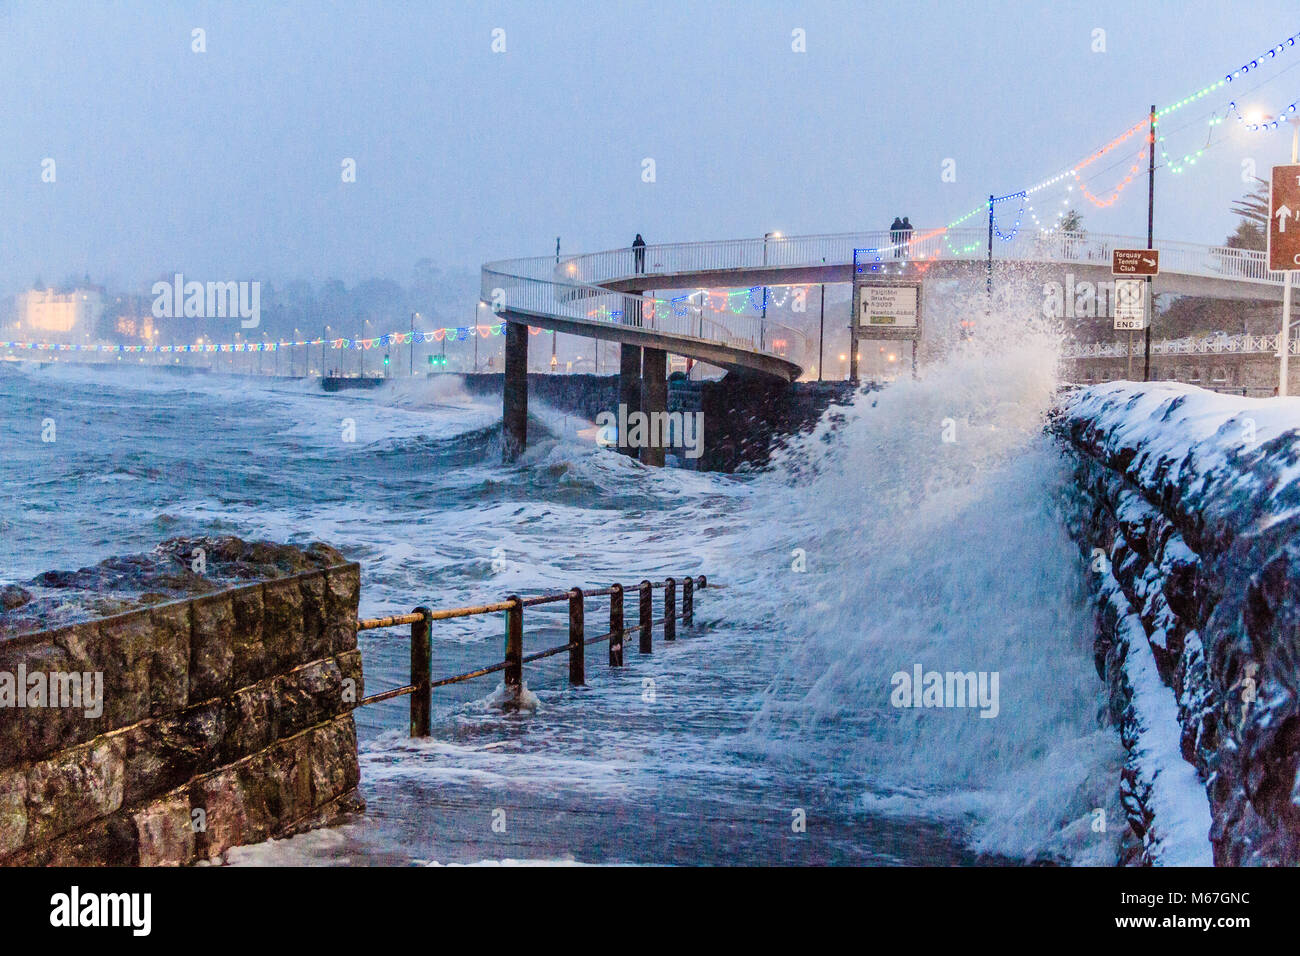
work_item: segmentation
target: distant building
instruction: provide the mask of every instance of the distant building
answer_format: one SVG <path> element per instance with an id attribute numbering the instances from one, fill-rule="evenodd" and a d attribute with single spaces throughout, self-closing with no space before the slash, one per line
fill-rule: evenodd
<path id="1" fill-rule="evenodd" d="M 90 344 L 94 339 L 98 323 L 105 310 L 105 300 L 102 288 L 85 287 L 66 292 L 57 292 L 52 289 L 28 291 L 17 296 L 16 307 L 15 337 L 21 340 Z"/>
<path id="2" fill-rule="evenodd" d="M 151 297 L 137 295 L 123 294 L 115 297 L 112 302 L 106 304 L 106 313 L 109 320 L 110 336 L 129 343 L 154 344 L 158 333 L 151 311 Z"/>

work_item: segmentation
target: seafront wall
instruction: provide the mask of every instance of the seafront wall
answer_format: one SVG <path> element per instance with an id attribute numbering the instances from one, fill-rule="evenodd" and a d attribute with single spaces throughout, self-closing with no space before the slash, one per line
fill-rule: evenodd
<path id="1" fill-rule="evenodd" d="M 356 632 L 360 569 L 353 563 L 331 565 L 127 610 L 123 613 L 0 637 L 0 818 L 0 863 L 7 865 L 176 865 L 220 857 L 225 849 L 307 829 L 361 808 L 353 708 L 364 692 Z M 81 678 L 79 706 L 65 706 L 73 675 Z M 191 540 L 159 560 L 191 554 Z M 24 706 L 4 697 L 6 686 L 22 695 Z M 48 575 L 27 585 L 38 595 Z M 94 674 L 103 683 L 97 700 Z M 57 703 L 54 688 L 63 682 Z"/>
<path id="2" fill-rule="evenodd" d="M 668 410 L 703 413 L 703 454 L 697 459 L 682 459 L 682 466 L 701 470 L 731 472 L 745 466 L 762 466 L 782 438 L 813 427 L 831 403 L 847 401 L 855 389 L 853 383 L 839 381 L 779 383 L 730 374 L 717 381 L 669 380 Z M 616 412 L 620 403 L 618 375 L 528 373 L 529 399 L 593 421 L 600 412 Z M 501 396 L 504 385 L 504 374 L 464 374 L 467 392 L 480 397 Z"/>
<path id="3" fill-rule="evenodd" d="M 1195 847 L 1203 839 L 1215 865 L 1297 865 L 1300 858 L 1300 453 L 1294 410 L 1281 403 L 1225 396 L 1174 383 L 1113 383 L 1075 390 L 1064 398 L 1053 427 L 1070 455 L 1078 493 L 1066 507 L 1095 588 L 1097 611 L 1096 664 L 1110 691 L 1108 708 L 1129 753 L 1120 793 L 1134 835 L 1127 863 L 1201 862 Z"/>

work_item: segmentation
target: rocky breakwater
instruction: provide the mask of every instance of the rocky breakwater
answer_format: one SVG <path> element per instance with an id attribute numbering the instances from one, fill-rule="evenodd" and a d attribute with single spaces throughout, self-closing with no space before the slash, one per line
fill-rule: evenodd
<path id="1" fill-rule="evenodd" d="M 1112 383 L 1077 390 L 1064 397 L 1053 426 L 1072 456 L 1078 493 L 1071 500 L 1073 531 L 1091 568 L 1098 602 L 1097 667 L 1111 687 L 1110 708 L 1130 753 L 1121 788 L 1135 843 L 1128 862 L 1199 862 L 1195 846 L 1176 851 L 1176 840 L 1207 840 L 1216 865 L 1300 865 L 1300 478 L 1300 400 L 1260 400 L 1223 396 L 1176 383 Z M 1191 791 L 1177 783 L 1190 768 Z"/>
<path id="2" fill-rule="evenodd" d="M 227 848 L 300 831 L 362 809 L 352 709 L 364 694 L 361 662 L 355 641 L 360 569 L 325 544 L 297 547 L 225 537 L 172 539 L 148 554 L 117 558 L 73 572 L 52 571 L 0 590 L 0 862 L 8 865 L 177 864 L 220 858 Z"/>

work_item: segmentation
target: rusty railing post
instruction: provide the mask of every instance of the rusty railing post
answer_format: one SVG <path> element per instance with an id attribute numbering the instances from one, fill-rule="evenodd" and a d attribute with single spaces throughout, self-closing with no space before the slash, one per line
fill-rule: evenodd
<path id="1" fill-rule="evenodd" d="M 624 623 L 624 601 L 623 588 L 619 583 L 611 586 L 610 607 L 609 667 L 623 667 Z"/>
<path id="2" fill-rule="evenodd" d="M 410 682 L 415 689 L 410 696 L 410 737 L 428 737 L 431 733 L 431 610 L 421 605 L 412 611 L 422 617 L 411 624 L 410 657 Z"/>
<path id="3" fill-rule="evenodd" d="M 663 636 L 665 641 L 674 641 L 676 637 L 676 580 L 671 576 L 666 579 L 664 598 L 664 615 Z"/>
<path id="4" fill-rule="evenodd" d="M 689 627 L 693 625 L 693 593 L 694 579 L 690 576 L 683 578 L 682 605 L 682 620 L 683 626 Z"/>
<path id="5" fill-rule="evenodd" d="M 653 616 L 652 583 L 648 580 L 643 580 L 640 585 L 639 592 L 639 627 L 640 633 L 639 652 L 643 654 L 652 654 L 652 626 Z"/>
<path id="6" fill-rule="evenodd" d="M 504 685 L 508 697 L 519 698 L 522 682 L 522 668 L 523 644 L 522 631 L 522 603 L 518 595 L 511 595 L 506 599 L 512 603 L 506 612 L 507 627 L 504 676 Z"/>
<path id="7" fill-rule="evenodd" d="M 575 586 L 569 593 L 569 680 L 571 685 L 580 686 L 585 683 L 585 648 L 583 591 Z"/>

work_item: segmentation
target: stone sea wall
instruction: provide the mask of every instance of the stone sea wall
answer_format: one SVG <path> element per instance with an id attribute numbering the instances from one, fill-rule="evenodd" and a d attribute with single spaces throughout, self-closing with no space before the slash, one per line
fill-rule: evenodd
<path id="1" fill-rule="evenodd" d="M 0 617 L 0 863 L 7 865 L 162 865 L 218 858 L 229 848 L 299 831 L 363 808 L 352 709 L 364 693 L 356 629 L 360 569 L 325 546 L 298 549 L 226 538 L 166 542 L 152 555 L 121 559 L 79 572 L 44 575 L 6 591 L 6 610 Z M 66 706 L 70 674 L 82 678 L 78 706 Z M 204 575 L 192 570 L 197 551 L 213 562 Z M 107 603 L 127 608 L 109 617 L 94 616 Z M 47 624 L 39 630 L 24 630 L 33 620 Z M 99 675 L 101 693 L 95 698 L 93 675 Z M 233 580 L 264 578 L 232 587 Z"/>
<path id="2" fill-rule="evenodd" d="M 1300 404 L 1217 395 L 1189 385 L 1114 383 L 1076 390 L 1065 397 L 1053 426 L 1072 456 L 1077 488 L 1071 521 L 1098 588 L 1097 667 L 1110 686 L 1110 711 L 1130 752 L 1121 791 L 1135 841 L 1128 863 L 1162 862 L 1161 831 L 1202 832 L 1216 865 L 1300 865 L 1300 464 Z M 1168 726 L 1154 726 L 1149 689 L 1137 686 L 1146 660 L 1154 661 L 1150 681 L 1165 698 Z M 1198 824 L 1196 800 L 1176 799 L 1169 784 L 1188 769 L 1201 812 L 1208 801 L 1207 831 Z M 1144 715 L 1136 701 L 1143 693 L 1149 700 Z"/>
<path id="3" fill-rule="evenodd" d="M 685 459 L 682 465 L 699 470 L 733 472 L 744 467 L 761 467 L 784 438 L 812 428 L 831 404 L 848 401 L 857 387 L 842 381 L 775 383 L 731 373 L 720 380 L 696 381 L 675 378 L 669 381 L 668 410 L 703 413 L 703 455 L 698 459 Z M 619 396 L 618 375 L 528 373 L 529 399 L 592 421 L 602 412 L 618 412 Z M 501 396 L 504 378 L 500 372 L 462 375 L 467 392 L 479 397 Z"/>

